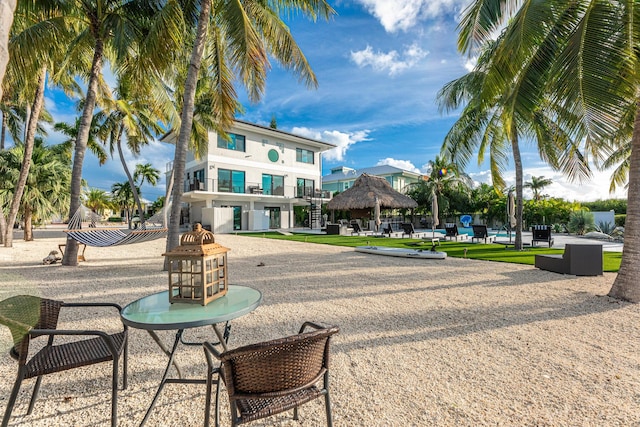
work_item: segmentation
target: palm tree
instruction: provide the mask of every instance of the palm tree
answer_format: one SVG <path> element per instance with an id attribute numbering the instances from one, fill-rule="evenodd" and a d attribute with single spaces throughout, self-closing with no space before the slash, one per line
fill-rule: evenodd
<path id="1" fill-rule="evenodd" d="M 105 209 L 110 209 L 112 206 L 112 202 L 109 194 L 102 190 L 97 188 L 89 188 L 85 193 L 83 198 L 84 200 L 83 204 L 88 208 L 94 213 L 101 215 L 103 214 Z"/>
<path id="2" fill-rule="evenodd" d="M 516 230 L 515 249 L 522 250 L 523 198 L 523 167 L 519 145 L 522 138 L 536 139 L 540 155 L 545 160 L 555 169 L 563 169 L 572 179 L 582 179 L 590 174 L 589 167 L 578 146 L 565 130 L 550 118 L 556 115 L 548 107 L 541 88 L 546 73 L 538 67 L 544 56 L 538 51 L 533 51 L 521 61 L 518 68 L 508 68 L 509 73 L 504 71 L 506 66 L 501 60 L 500 54 L 505 50 L 512 34 L 507 31 L 501 34 L 496 41 L 488 42 L 484 45 L 475 69 L 466 75 L 445 85 L 438 95 L 441 108 L 448 110 L 458 108 L 463 101 L 468 101 L 460 117 L 446 136 L 442 149 L 443 154 L 465 167 L 477 148 L 478 162 L 482 163 L 486 151 L 488 151 L 494 188 L 505 189 L 505 184 L 502 173 L 507 164 L 507 152 L 511 151 L 515 168 L 516 206 Z"/>
<path id="3" fill-rule="evenodd" d="M 80 118 L 78 117 L 73 125 L 63 122 L 55 123 L 54 130 L 69 137 L 59 144 L 57 149 L 64 155 L 69 162 L 71 164 L 80 123 Z M 106 164 L 107 155 L 104 149 L 98 141 L 98 137 L 99 129 L 97 121 L 94 119 L 92 122 L 87 143 L 87 147 L 97 158 L 100 165 Z"/>
<path id="4" fill-rule="evenodd" d="M 544 188 L 552 184 L 552 180 L 548 179 L 543 176 L 535 177 L 537 176 L 532 176 L 530 181 L 524 182 L 524 187 L 532 190 L 534 200 L 539 201 L 542 197 L 541 193 Z"/>
<path id="5" fill-rule="evenodd" d="M 29 98 L 33 100 L 31 106 L 24 138 L 24 153 L 21 170 L 16 182 L 13 196 L 6 219 L 4 242 L 6 247 L 11 247 L 13 239 L 13 228 L 28 177 L 35 140 L 41 113 L 44 105 L 44 91 L 48 68 L 54 66 L 58 59 L 57 55 L 59 51 L 55 43 L 65 42 L 68 33 L 65 28 L 58 26 L 52 29 L 50 33 L 44 36 L 39 26 L 39 22 L 43 15 L 36 13 L 30 13 L 29 4 L 19 3 L 12 31 L 12 36 L 9 46 L 12 59 L 9 63 L 9 71 L 15 83 L 19 83 Z"/>
<path id="6" fill-rule="evenodd" d="M 293 71 L 310 86 L 318 85 L 315 76 L 284 22 L 279 18 L 279 13 L 299 12 L 314 19 L 318 17 L 327 18 L 335 12 L 325 0 L 278 1 L 271 3 L 252 0 L 230 4 L 214 0 L 202 0 L 194 22 L 187 23 L 196 29 L 182 97 L 180 128 L 175 149 L 173 175 L 175 182 L 173 186 L 169 233 L 167 241 L 168 250 L 177 246 L 179 237 L 180 201 L 183 189 L 186 155 L 192 127 L 197 84 L 204 51 L 209 46 L 214 66 L 210 72 L 215 78 L 210 82 L 216 93 L 213 104 L 219 113 L 218 124 L 222 129 L 230 128 L 237 106 L 237 96 L 232 82 L 233 70 L 237 70 L 240 82 L 246 87 L 250 100 L 258 100 L 264 91 L 266 73 L 269 67 L 267 53 Z"/>
<path id="7" fill-rule="evenodd" d="M 159 176 L 159 170 L 155 176 L 150 169 L 157 171 L 148 164 L 149 170 L 144 171 L 150 175 L 143 175 L 140 183 L 136 184 L 136 173 L 132 176 L 127 165 L 122 146 L 122 139 L 125 138 L 128 147 L 135 157 L 139 154 L 142 146 L 146 145 L 162 130 L 159 121 L 166 120 L 167 116 L 157 99 L 152 96 L 153 91 L 146 90 L 151 80 L 137 83 L 130 80 L 130 76 L 126 75 L 119 78 L 113 101 L 108 103 L 107 110 L 96 113 L 96 121 L 100 123 L 99 134 L 102 141 L 109 144 L 111 155 L 116 149 L 126 175 L 137 206 L 142 226 L 144 227 L 144 215 L 140 198 L 137 188 L 143 184 L 145 178 L 152 178 L 155 182 Z"/>
<path id="8" fill-rule="evenodd" d="M 132 189 L 128 181 L 120 183 L 114 183 L 111 188 L 112 198 L 113 202 L 122 210 L 124 210 L 129 229 L 132 228 L 133 215 L 135 206 L 135 201 Z"/>
<path id="9" fill-rule="evenodd" d="M 135 24 L 141 2 L 106 0 L 85 1 L 75 0 L 39 0 L 34 6 L 47 10 L 58 9 L 64 18 L 63 24 L 75 31 L 75 37 L 68 47 L 64 65 L 67 73 L 74 73 L 86 79 L 86 94 L 77 134 L 74 150 L 69 213 L 71 215 L 79 209 L 82 190 L 82 169 L 93 118 L 93 112 L 98 100 L 99 90 L 102 83 L 102 69 L 105 58 L 114 66 L 118 66 L 120 58 L 131 53 L 128 49 L 139 37 L 138 29 Z M 62 264 L 67 265 L 77 265 L 77 254 L 78 246 L 76 241 L 68 236 Z M 81 69 L 88 57 L 92 58 L 90 67 Z M 107 93 L 103 91 L 103 96 L 108 97 Z"/>
<path id="10" fill-rule="evenodd" d="M 20 202 L 19 210 L 24 220 L 24 240 L 33 240 L 32 227 L 32 219 L 46 220 L 52 215 L 58 213 L 68 201 L 71 170 L 55 150 L 45 145 L 42 139 L 36 137 L 32 154 L 32 163 Z M 18 143 L 13 147 L 0 153 L 0 192 L 2 200 L 7 200 L 13 197 L 14 184 L 21 171 L 23 159 L 26 150 L 24 144 Z"/>
<path id="11" fill-rule="evenodd" d="M 640 241 L 640 101 L 638 96 L 640 85 L 637 71 L 640 61 L 635 52 L 640 40 L 640 27 L 635 15 L 637 8 L 634 1 L 611 3 L 597 1 L 523 2 L 520 9 L 512 8 L 512 2 L 505 0 L 476 0 L 469 6 L 461 23 L 459 46 L 464 52 L 471 52 L 476 45 L 484 43 L 496 27 L 508 23 L 506 33 L 519 36 L 511 38 L 500 59 L 506 70 L 518 64 L 534 50 L 542 46 L 536 33 L 544 30 L 554 35 L 554 44 L 543 47 L 544 57 L 538 70 L 549 70 L 542 86 L 559 113 L 556 118 L 581 138 L 594 155 L 606 155 L 626 140 L 631 140 L 628 183 L 628 206 L 625 230 L 625 246 L 620 269 L 609 294 L 613 297 L 640 303 L 640 285 L 636 279 L 640 274 L 640 252 L 636 248 Z"/>

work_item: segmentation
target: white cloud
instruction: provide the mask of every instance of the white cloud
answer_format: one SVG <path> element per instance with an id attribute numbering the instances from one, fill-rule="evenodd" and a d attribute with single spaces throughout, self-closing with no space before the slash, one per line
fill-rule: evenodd
<path id="1" fill-rule="evenodd" d="M 415 43 L 405 48 L 401 55 L 395 49 L 387 53 L 378 51 L 374 52 L 372 46 L 367 46 L 364 50 L 351 52 L 351 59 L 361 68 L 370 66 L 377 71 L 388 71 L 389 75 L 395 75 L 414 66 L 423 58 L 427 56 L 429 52 L 423 50 Z"/>
<path id="2" fill-rule="evenodd" d="M 611 171 L 594 171 L 593 176 L 590 180 L 582 182 L 571 182 L 560 172 L 555 171 L 551 168 L 542 166 L 543 167 L 529 168 L 524 168 L 524 182 L 530 181 L 532 176 L 543 176 L 548 179 L 551 179 L 552 184 L 543 189 L 543 193 L 552 197 L 562 198 L 569 201 L 594 201 L 600 199 L 627 198 L 627 191 L 623 188 L 618 188 L 615 193 L 609 194 L 609 188 Z M 470 174 L 475 183 L 484 183 L 491 184 L 491 173 L 488 171 L 483 171 Z M 508 171 L 504 175 L 507 186 L 511 186 L 515 185 L 515 171 Z M 524 189 L 524 195 L 525 199 L 533 197 L 529 189 Z"/>
<path id="3" fill-rule="evenodd" d="M 324 141 L 336 145 L 336 147 L 323 153 L 323 159 L 331 161 L 343 161 L 349 148 L 353 145 L 359 142 L 368 140 L 369 130 L 364 130 L 347 133 L 335 130 L 331 131 L 319 131 L 304 127 L 294 127 L 291 132 L 291 133 L 309 138 Z"/>
<path id="4" fill-rule="evenodd" d="M 411 161 L 406 160 L 402 160 L 391 158 L 386 158 L 378 161 L 376 166 L 387 165 L 410 171 L 417 173 L 422 173 Z"/>
<path id="5" fill-rule="evenodd" d="M 417 25 L 422 19 L 432 19 L 441 17 L 447 14 L 454 13 L 458 14 L 469 2 L 469 0 L 358 0 L 366 9 L 368 12 L 378 19 L 387 32 L 395 32 L 399 30 L 406 31 Z"/>

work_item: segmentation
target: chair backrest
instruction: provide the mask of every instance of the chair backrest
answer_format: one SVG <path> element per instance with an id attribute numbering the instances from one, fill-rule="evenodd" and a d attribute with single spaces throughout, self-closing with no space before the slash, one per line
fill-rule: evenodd
<path id="1" fill-rule="evenodd" d="M 412 223 L 402 223 L 403 231 L 404 229 L 404 234 L 411 234 L 415 233 L 415 230 Z"/>
<path id="2" fill-rule="evenodd" d="M 457 224 L 445 224 L 445 228 L 446 236 L 453 237 L 457 236 L 459 234 L 457 226 Z"/>
<path id="3" fill-rule="evenodd" d="M 29 332 L 33 329 L 56 329 L 60 310 L 63 303 L 60 301 L 51 300 L 29 295 L 18 295 L 6 299 L 0 302 L 0 324 L 8 327 L 11 332 L 14 344 L 13 348 L 18 358 L 20 364 L 24 364 L 28 355 L 29 337 Z"/>
<path id="4" fill-rule="evenodd" d="M 393 232 L 391 225 L 387 223 L 383 229 L 383 233 L 390 234 Z"/>
<path id="5" fill-rule="evenodd" d="M 288 394 L 291 390 L 315 384 L 327 370 L 329 366 L 329 347 L 330 337 L 340 330 L 336 327 L 330 327 L 283 338 L 233 349 L 222 354 L 220 358 L 222 363 L 221 370 L 230 398 L 237 394 L 248 395 L 257 395 L 267 393 L 278 395 Z"/>
<path id="6" fill-rule="evenodd" d="M 551 226 L 549 225 L 535 225 L 531 226 L 532 234 L 533 239 L 549 239 L 551 235 Z"/>
<path id="7" fill-rule="evenodd" d="M 354 232 L 360 232 L 362 231 L 358 223 L 356 222 L 352 222 L 351 225 L 353 229 Z"/>
<path id="8" fill-rule="evenodd" d="M 488 237 L 488 230 L 486 225 L 472 225 L 474 236 L 474 238 L 484 238 Z"/>

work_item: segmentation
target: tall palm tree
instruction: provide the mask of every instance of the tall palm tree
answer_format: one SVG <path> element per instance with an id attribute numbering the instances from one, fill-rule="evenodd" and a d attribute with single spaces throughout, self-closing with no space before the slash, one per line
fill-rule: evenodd
<path id="1" fill-rule="evenodd" d="M 63 122 L 58 122 L 54 124 L 54 130 L 68 137 L 63 141 L 57 145 L 57 149 L 62 153 L 69 162 L 71 164 L 78 134 L 78 130 L 80 125 L 80 118 L 78 117 L 73 125 Z M 98 141 L 99 127 L 96 119 L 94 118 L 92 122 L 87 143 L 87 147 L 97 158 L 100 165 L 106 164 L 107 155 L 104 149 Z"/>
<path id="2" fill-rule="evenodd" d="M 84 199 L 83 204 L 88 208 L 94 213 L 99 214 L 103 214 L 105 209 L 110 209 L 112 206 L 112 202 L 109 194 L 102 190 L 97 188 L 89 188 L 85 193 L 83 199 Z"/>
<path id="3" fill-rule="evenodd" d="M 64 64 L 66 73 L 73 72 L 86 80 L 86 94 L 84 98 L 84 106 L 80 120 L 74 150 L 69 213 L 71 215 L 79 209 L 82 190 L 82 169 L 93 118 L 93 112 L 98 100 L 99 89 L 105 89 L 102 77 L 102 69 L 106 58 L 112 66 L 118 66 L 120 58 L 132 53 L 128 50 L 139 38 L 139 29 L 134 23 L 143 2 L 136 2 L 120 0 L 96 0 L 92 1 L 72 0 L 38 0 L 34 5 L 46 10 L 57 9 L 61 12 L 66 26 L 74 31 L 76 36 L 68 46 L 66 58 Z M 66 243 L 67 244 L 62 263 L 66 265 L 77 265 L 77 254 L 78 246 L 76 241 L 68 237 Z M 91 66 L 81 69 L 87 57 L 91 57 Z M 108 97 L 107 90 L 102 90 L 102 95 Z"/>
<path id="4" fill-rule="evenodd" d="M 545 176 L 532 176 L 530 181 L 524 182 L 524 187 L 532 190 L 534 200 L 539 201 L 542 197 L 541 193 L 544 188 L 552 184 L 552 180 L 544 177 Z"/>
<path id="5" fill-rule="evenodd" d="M 147 176 L 143 175 L 143 180 L 140 184 L 136 184 L 136 174 L 132 175 L 127 165 L 122 146 L 123 138 L 132 154 L 136 156 L 140 154 L 141 147 L 148 144 L 152 139 L 162 131 L 160 121 L 166 121 L 167 117 L 159 100 L 153 96 L 153 91 L 147 90 L 151 82 L 147 80 L 143 82 L 133 82 L 130 75 L 123 75 L 118 80 L 113 100 L 107 103 L 106 109 L 95 115 L 100 125 L 99 133 L 101 141 L 108 143 L 111 154 L 116 150 L 132 190 L 134 199 L 138 207 L 141 223 L 143 227 L 145 219 L 139 194 L 137 190 Z M 154 177 L 150 170 L 147 170 L 149 177 Z"/>
<path id="6" fill-rule="evenodd" d="M 540 40 L 534 32 L 545 29 L 554 35 L 555 44 L 544 47 L 544 59 L 538 68 L 549 72 L 542 85 L 553 104 L 561 113 L 557 117 L 567 128 L 580 135 L 585 144 L 592 148 L 592 153 L 608 153 L 626 139 L 631 141 L 628 183 L 628 206 L 625 230 L 625 245 L 620 270 L 608 295 L 635 302 L 640 302 L 640 283 L 636 280 L 640 273 L 640 147 L 640 76 L 637 72 L 640 61 L 636 49 L 640 41 L 640 22 L 636 19 L 637 11 L 636 2 L 628 0 L 614 3 L 595 0 L 540 2 L 526 1 L 516 3 L 505 0 L 478 0 L 471 3 L 461 23 L 459 46 L 464 52 L 471 52 L 476 45 L 486 42 L 492 32 L 501 25 L 508 24 L 506 31 L 520 36 L 511 39 L 500 59 L 507 69 L 516 65 L 534 49 L 540 46 Z M 524 16 L 535 17 L 535 24 L 525 25 Z"/>
<path id="7" fill-rule="evenodd" d="M 536 139 L 540 156 L 554 168 L 565 170 L 572 179 L 582 179 L 590 174 L 588 164 L 574 139 L 564 129 L 551 119 L 555 114 L 549 111 L 540 82 L 544 82 L 545 71 L 539 71 L 539 64 L 544 58 L 540 50 L 533 50 L 522 58 L 518 68 L 512 67 L 506 70 L 500 56 L 511 38 L 512 34 L 505 30 L 496 41 L 487 42 L 483 47 L 475 69 L 466 75 L 445 85 L 438 95 L 441 108 L 448 110 L 458 108 L 463 101 L 467 102 L 460 117 L 446 136 L 442 149 L 444 155 L 453 159 L 465 167 L 477 148 L 479 164 L 484 160 L 485 152 L 488 151 L 494 188 L 505 189 L 505 184 L 502 173 L 508 163 L 508 152 L 511 151 L 515 171 L 516 203 L 516 231 L 515 248 L 522 250 L 523 198 L 523 166 L 520 151 L 520 139 Z M 551 43 L 552 35 L 542 34 L 545 43 Z"/>
<path id="8" fill-rule="evenodd" d="M 18 177 L 6 220 L 4 243 L 6 247 L 11 247 L 13 239 L 13 228 L 18 212 L 31 165 L 31 159 L 41 113 L 44 106 L 44 92 L 48 68 L 55 66 L 59 59 L 57 55 L 59 51 L 56 44 L 68 40 L 68 33 L 66 28 L 57 26 L 44 36 L 40 24 L 43 15 L 39 13 L 31 13 L 28 2 L 23 2 L 18 6 L 9 47 L 13 59 L 9 61 L 10 72 L 13 80 L 21 86 L 29 98 L 33 100 L 31 105 L 24 137 L 24 152 L 22 167 Z"/>
<path id="9" fill-rule="evenodd" d="M 179 235 L 180 201 L 183 189 L 186 155 L 192 127 L 196 91 L 203 55 L 207 46 L 215 49 L 210 52 L 214 60 L 213 74 L 215 78 L 210 82 L 216 93 L 214 104 L 219 112 L 218 123 L 221 128 L 229 129 L 237 107 L 237 98 L 232 80 L 234 74 L 232 70 L 236 70 L 240 81 L 246 88 L 251 100 L 259 99 L 264 90 L 269 54 L 310 86 L 318 85 L 316 79 L 308 63 L 279 14 L 290 12 L 299 12 L 313 19 L 330 17 L 334 12 L 325 0 L 281 0 L 267 3 L 255 0 L 231 3 L 218 0 L 202 0 L 197 11 L 193 14 L 195 19 L 187 25 L 196 28 L 182 97 L 180 127 L 175 149 L 173 175 L 175 182 L 173 186 L 171 210 L 167 248 L 170 249 L 178 245 Z"/>

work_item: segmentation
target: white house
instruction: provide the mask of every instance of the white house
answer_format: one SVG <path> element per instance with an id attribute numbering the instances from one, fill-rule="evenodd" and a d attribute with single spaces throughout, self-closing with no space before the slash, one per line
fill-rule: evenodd
<path id="1" fill-rule="evenodd" d="M 198 221 L 215 232 L 230 232 L 237 230 L 287 229 L 295 226 L 294 206 L 309 206 L 309 226 L 320 227 L 320 205 L 330 197 L 328 192 L 321 191 L 321 153 L 334 147 L 334 145 L 243 121 L 235 121 L 226 138 L 210 131 L 208 152 L 206 156 L 198 160 L 191 150 L 187 155 L 182 222 L 191 224 Z"/>

